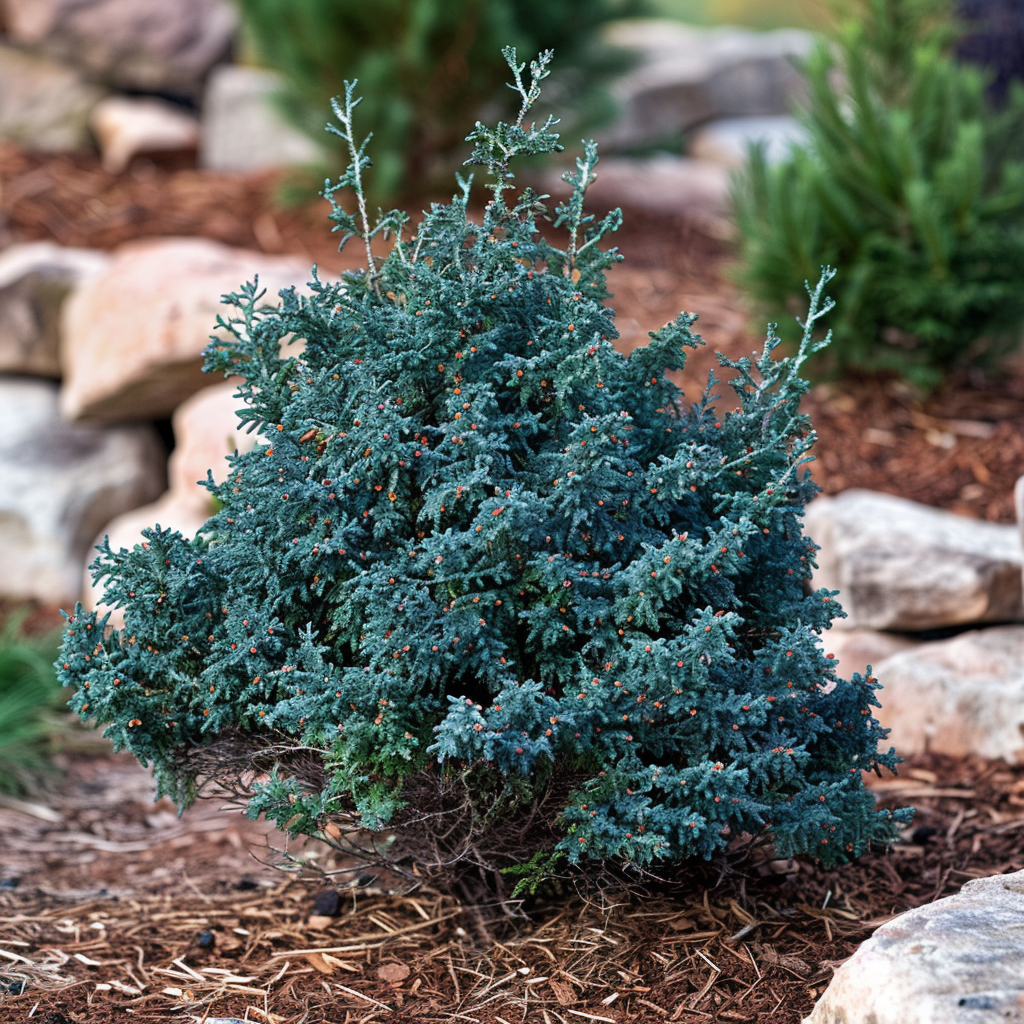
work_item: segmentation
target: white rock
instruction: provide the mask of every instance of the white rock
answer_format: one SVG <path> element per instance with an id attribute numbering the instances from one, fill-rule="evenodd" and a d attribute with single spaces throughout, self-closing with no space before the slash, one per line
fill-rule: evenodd
<path id="1" fill-rule="evenodd" d="M 230 0 L 176 0 L 167 3 L 156 0 L 2 0 L 8 32 L 13 42 L 41 49 L 50 57 L 84 70 L 90 77 L 119 88 L 195 97 L 200 95 L 203 80 L 213 64 L 228 57 L 238 17 Z"/>
<path id="2" fill-rule="evenodd" d="M 959 893 L 905 913 L 879 928 L 840 969 L 804 1024 L 1005 1024 L 1024 1021 L 1024 871 L 969 881 Z"/>
<path id="3" fill-rule="evenodd" d="M 822 646 L 825 652 L 834 656 L 838 663 L 838 671 L 846 679 L 856 672 L 864 673 L 869 666 L 874 672 L 881 663 L 897 653 L 917 648 L 922 642 L 906 635 L 868 630 L 839 630 L 834 628 L 822 633 Z"/>
<path id="4" fill-rule="evenodd" d="M 888 740 L 902 756 L 932 750 L 956 757 L 974 754 L 989 759 L 1003 759 L 1011 763 L 1024 763 L 1024 626 L 1002 626 L 967 632 L 947 640 L 926 642 L 873 665 L 873 671 L 883 687 L 878 696 L 882 706 L 876 716 L 882 725 L 892 730 Z"/>
<path id="5" fill-rule="evenodd" d="M 794 146 L 802 146 L 807 141 L 807 132 L 795 118 L 789 115 L 720 119 L 701 126 L 688 139 L 688 152 L 691 157 L 717 162 L 731 168 L 740 168 L 746 163 L 750 146 L 755 143 L 763 145 L 768 163 L 777 163 L 787 158 Z"/>
<path id="6" fill-rule="evenodd" d="M 0 373 L 17 373 L 51 377 L 60 376 L 59 351 L 59 327 L 60 311 L 64 300 L 72 288 L 102 271 L 109 263 L 109 256 L 98 251 L 63 247 L 47 242 L 14 244 L 0 252 Z"/>
<path id="7" fill-rule="evenodd" d="M 840 590 L 839 600 L 849 617 L 836 622 L 833 628 L 865 628 L 899 631 L 912 631 L 981 623 L 1019 621 L 1022 617 L 1022 544 L 1016 527 L 969 519 L 886 494 L 851 489 L 835 497 L 818 497 L 806 508 L 805 531 L 820 547 L 813 586 Z"/>
<path id="8" fill-rule="evenodd" d="M 605 32 L 606 41 L 636 53 L 639 63 L 613 86 L 613 95 L 621 107 L 621 116 L 599 139 L 608 149 L 651 145 L 707 121 L 722 117 L 786 114 L 806 88 L 792 60 L 807 55 L 814 41 L 809 33 L 790 29 L 764 33 L 732 26 L 701 28 L 667 20 L 643 19 L 613 23 Z"/>
<path id="9" fill-rule="evenodd" d="M 199 145 L 200 127 L 199 119 L 171 103 L 153 98 L 132 98 L 121 96 L 112 96 L 101 101 L 93 108 L 90 124 L 99 145 L 104 169 L 115 175 L 124 171 L 137 154 L 197 151 Z"/>
<path id="10" fill-rule="evenodd" d="M 230 381 L 204 388 L 186 401 L 175 411 L 172 422 L 175 439 L 175 447 L 169 460 L 168 477 L 169 489 L 187 499 L 198 510 L 210 514 L 211 500 L 209 492 L 197 482 L 206 479 L 208 469 L 218 483 L 226 478 L 228 467 L 226 457 L 236 451 L 243 453 L 253 449 L 258 435 L 239 427 L 237 411 L 244 405 L 235 395 L 238 383 Z"/>
<path id="11" fill-rule="evenodd" d="M 612 156 L 601 159 L 597 167 L 596 179 L 586 193 L 592 209 L 608 209 L 619 205 L 667 216 L 684 216 L 717 235 L 728 236 L 732 230 L 728 219 L 729 199 L 729 169 L 715 162 L 662 154 L 651 158 L 639 159 Z M 567 186 L 554 171 L 539 175 L 535 187 L 559 200 L 568 195 Z"/>
<path id="12" fill-rule="evenodd" d="M 102 525 L 121 512 L 152 500 L 163 487 L 164 458 L 158 439 L 150 427 L 103 428 L 65 423 L 59 416 L 56 384 L 28 378 L 0 378 L 0 595 L 70 606 L 79 596 L 81 566 L 90 543 Z"/>
<path id="13" fill-rule="evenodd" d="M 307 135 L 285 121 L 274 104 L 274 97 L 281 85 L 281 79 L 272 71 L 249 67 L 221 66 L 210 75 L 203 102 L 202 135 L 200 147 L 200 165 L 211 170 L 252 172 L 267 169 L 323 163 L 326 151 Z M 330 115 L 325 110 L 325 126 Z"/>
<path id="14" fill-rule="evenodd" d="M 102 89 L 86 83 L 76 71 L 39 56 L 25 53 L 8 46 L 0 45 L 0 139 L 15 142 L 27 148 L 46 151 L 72 150 L 90 145 L 88 121 L 91 110 L 104 94 Z"/>
<path id="15" fill-rule="evenodd" d="M 212 496 L 199 482 L 205 480 L 209 469 L 218 483 L 225 479 L 228 469 L 226 457 L 235 451 L 246 452 L 254 446 L 257 435 L 240 430 L 236 411 L 242 404 L 235 396 L 236 384 L 229 382 L 205 388 L 191 397 L 176 410 L 173 419 L 175 446 L 168 463 L 168 490 L 156 502 L 124 513 L 107 524 L 95 541 L 98 545 L 106 535 L 113 549 L 131 548 L 142 540 L 142 530 L 157 525 L 179 531 L 185 537 L 192 538 L 214 510 Z M 94 552 L 86 559 L 82 603 L 88 608 L 111 612 L 113 625 L 119 626 L 124 623 L 120 610 L 112 610 L 102 604 L 103 585 L 94 586 L 89 568 Z"/>
<path id="16" fill-rule="evenodd" d="M 158 418 L 170 414 L 184 399 L 212 382 L 201 370 L 201 354 L 214 330 L 218 314 L 232 312 L 219 304 L 221 295 L 236 291 L 256 274 L 267 293 L 263 301 L 272 306 L 280 289 L 308 281 L 311 269 L 304 260 L 229 248 L 207 239 L 154 239 L 130 243 L 117 250 L 108 269 L 76 290 L 65 303 L 62 320 L 64 386 L 61 396 L 61 411 L 68 419 L 107 422 Z"/>

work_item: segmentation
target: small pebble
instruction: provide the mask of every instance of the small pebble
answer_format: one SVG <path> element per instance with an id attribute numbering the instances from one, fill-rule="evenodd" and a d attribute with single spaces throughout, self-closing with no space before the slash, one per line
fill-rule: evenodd
<path id="1" fill-rule="evenodd" d="M 340 908 L 340 898 L 339 894 L 336 890 L 330 889 L 318 893 L 314 900 L 311 913 L 316 916 L 322 916 L 335 917 L 339 914 Z"/>

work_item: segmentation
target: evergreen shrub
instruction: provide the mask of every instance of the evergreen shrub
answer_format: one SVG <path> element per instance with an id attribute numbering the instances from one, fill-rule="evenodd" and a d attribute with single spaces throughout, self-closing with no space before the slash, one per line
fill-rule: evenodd
<path id="1" fill-rule="evenodd" d="M 238 0 L 244 38 L 255 59 L 281 73 L 285 84 L 280 99 L 287 117 L 319 142 L 325 142 L 323 127 L 331 97 L 341 94 L 344 79 L 359 79 L 365 97 L 359 117 L 364 131 L 373 133 L 375 174 L 366 185 L 371 203 L 392 202 L 397 195 L 423 195 L 440 182 L 447 189 L 452 167 L 458 167 L 465 128 L 479 113 L 482 101 L 501 99 L 506 67 L 499 54 L 502 43 L 513 43 L 524 53 L 556 48 L 561 57 L 562 92 L 580 123 L 598 122 L 611 114 L 611 98 L 601 85 L 624 58 L 597 41 L 597 29 L 608 20 L 638 12 L 638 0 L 424 0 L 302 0 Z"/>
<path id="2" fill-rule="evenodd" d="M 567 177 L 572 194 L 553 209 L 562 248 L 537 232 L 545 197 L 513 189 L 510 159 L 558 148 L 553 122 L 526 122 L 550 55 L 531 63 L 528 80 L 507 51 L 523 106 L 514 122 L 473 129 L 471 163 L 486 168 L 491 195 L 479 224 L 467 212 L 471 183 L 463 179 L 451 204 L 431 206 L 414 234 L 399 211 L 368 222 L 362 182 L 368 161 L 353 132 L 353 86 L 335 107 L 353 162 L 327 191 L 337 228 L 366 246 L 367 269 L 330 284 L 314 275 L 309 296 L 286 289 L 278 307 L 264 305 L 255 281 L 230 298 L 229 338 L 207 350 L 207 370 L 242 375 L 240 418 L 261 434 L 255 451 L 231 457 L 227 481 L 207 485 L 221 506 L 193 541 L 157 526 L 133 550 L 103 548 L 93 570 L 126 618 L 120 631 L 78 606 L 67 624 L 59 672 L 80 715 L 102 723 L 113 742 L 155 767 L 161 793 L 188 804 L 206 779 L 230 786 L 248 801 L 248 812 L 439 885 L 500 892 L 507 870 L 538 878 L 571 865 L 648 865 L 709 857 L 744 839 L 769 837 L 781 855 L 806 854 L 832 864 L 892 841 L 904 814 L 877 811 L 861 772 L 896 767 L 894 752 L 880 753 L 874 678 L 839 679 L 818 635 L 840 613 L 835 592 L 807 590 L 816 547 L 801 531 L 801 511 L 816 489 L 802 466 L 814 435 L 798 407 L 813 325 L 831 305 L 815 287 L 799 354 L 776 362 L 774 333 L 757 359 L 721 360 L 734 374 L 738 408 L 719 413 L 709 385 L 691 407 L 667 376 L 699 341 L 685 312 L 627 357 L 617 352 L 604 272 L 620 257 L 601 243 L 621 223 L 618 210 L 597 221 L 582 209 L 598 156 L 592 142 Z M 343 186 L 355 191 L 354 213 L 337 202 Z M 392 242 L 385 259 L 370 248 L 382 235 Z M 302 340 L 305 348 L 281 354 L 281 339 Z"/>
<path id="3" fill-rule="evenodd" d="M 957 62 L 951 51 L 956 29 L 947 0 L 856 0 L 834 38 L 821 44 L 804 66 L 810 96 L 802 116 L 810 137 L 806 145 L 772 167 L 757 147 L 734 186 L 734 207 L 742 239 L 740 278 L 750 295 L 773 317 L 800 306 L 804 283 L 824 263 L 843 267 L 834 290 L 839 309 L 832 325 L 835 341 L 817 370 L 896 372 L 929 389 L 954 368 L 991 364 L 1019 345 L 1024 316 L 1024 148 L 1024 90 L 1012 90 L 998 111 L 986 105 L 986 76 L 978 67 Z"/>

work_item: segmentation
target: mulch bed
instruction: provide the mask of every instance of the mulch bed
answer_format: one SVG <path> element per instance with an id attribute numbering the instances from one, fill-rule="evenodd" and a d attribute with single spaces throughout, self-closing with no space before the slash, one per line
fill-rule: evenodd
<path id="1" fill-rule="evenodd" d="M 437 1022 L 463 1020 L 480 1024 L 669 1021 L 729 1021 L 792 1024 L 808 1012 L 835 969 L 874 928 L 898 913 L 956 892 L 967 879 L 1024 869 L 1024 768 L 930 755 L 909 760 L 899 778 L 874 782 L 882 806 L 916 805 L 917 815 L 900 846 L 832 871 L 803 862 L 742 861 L 693 868 L 679 878 L 646 888 L 594 896 L 572 894 L 523 908 L 513 923 L 494 911 L 492 940 L 481 940 L 476 918 L 452 899 L 426 890 L 403 896 L 370 886 L 342 890 L 334 908 L 321 880 L 268 875 L 220 880 L 201 889 L 190 878 L 203 875 L 201 860 L 180 877 L 124 895 L 110 889 L 60 892 L 28 876 L 17 889 L 0 889 L 0 968 L 8 994 L 0 998 L 0 1013 L 9 1024 L 30 1020 L 61 1024 L 122 1020 L 253 1020 L 281 1024 Z M 108 872 L 131 857 L 108 848 L 101 856 Z"/>
<path id="2" fill-rule="evenodd" d="M 681 1021 L 737 1021 L 792 1024 L 808 1012 L 839 963 L 878 925 L 898 912 L 955 892 L 967 879 L 1024 868 L 1024 768 L 930 755 L 908 761 L 899 778 L 872 782 L 882 804 L 918 808 L 904 844 L 841 869 L 742 861 L 718 868 L 695 867 L 671 883 L 600 897 L 571 894 L 523 908 L 514 925 L 496 915 L 491 940 L 481 939 L 477 920 L 450 898 L 427 891 L 402 896 L 371 885 L 342 892 L 337 916 L 309 922 L 325 880 L 279 873 L 251 858 L 267 831 L 205 805 L 172 822 L 164 805 L 150 805 L 141 770 L 105 753 L 70 755 L 66 780 L 34 809 L 0 807 L 5 847 L 0 880 L 0 1018 L 56 1024 L 121 1020 L 243 1020 L 287 1024 L 466 1020 L 480 1024 Z M 813 474 L 826 494 L 857 486 L 881 490 L 991 521 L 1013 522 L 1012 483 L 1024 470 L 1024 361 L 995 376 L 963 375 L 926 399 L 896 381 L 864 380 L 817 386 L 806 403 L 818 433 Z M 93 154 L 44 156 L 0 145 L 0 243 L 35 240 L 109 249 L 136 237 L 197 234 L 237 246 L 300 254 L 334 272 L 353 265 L 349 253 L 339 257 L 322 201 L 282 210 L 274 177 L 225 175 L 142 160 L 118 178 L 103 172 Z M 695 353 L 685 379 L 691 396 L 699 392 L 716 348 L 734 357 L 759 349 L 762 340 L 725 272 L 731 254 L 728 244 L 683 221 L 630 214 L 618 241 L 628 261 L 610 275 L 624 350 L 683 308 L 697 310 L 708 349 Z"/>

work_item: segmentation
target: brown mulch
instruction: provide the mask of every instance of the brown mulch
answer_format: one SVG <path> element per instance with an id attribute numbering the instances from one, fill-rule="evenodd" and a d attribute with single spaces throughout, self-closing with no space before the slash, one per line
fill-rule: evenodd
<path id="1" fill-rule="evenodd" d="M 481 938 L 477 921 L 449 898 L 426 891 L 408 897 L 387 892 L 379 880 L 343 893 L 336 917 L 309 921 L 324 882 L 268 867 L 282 839 L 266 828 L 202 803 L 179 820 L 167 804 L 151 804 L 151 782 L 131 760 L 103 752 L 68 751 L 60 784 L 23 807 L 0 801 L 0 1020 L 68 1024 L 122 1020 L 243 1020 L 288 1024 L 468 1020 L 481 1024 L 680 1021 L 735 1021 L 792 1024 L 807 1013 L 833 971 L 879 923 L 902 911 L 954 892 L 969 878 L 1024 868 L 1024 769 L 931 756 L 908 761 L 898 779 L 874 783 L 882 802 L 918 808 L 904 844 L 836 871 L 801 865 L 734 864 L 724 873 L 694 867 L 686 879 L 639 894 L 587 898 L 574 894 L 529 907 L 514 926 L 496 919 L 491 942 Z M 886 491 L 991 521 L 1013 522 L 1012 483 L 1024 470 L 1024 362 L 994 376 L 962 376 L 925 400 L 897 381 L 850 381 L 816 387 L 806 402 L 819 436 L 812 473 L 827 494 L 857 486 Z M 334 272 L 354 264 L 355 255 L 338 255 L 322 200 L 282 210 L 274 177 L 213 174 L 186 166 L 139 161 L 123 176 L 107 175 L 92 154 L 39 155 L 0 145 L 0 243 L 37 240 L 108 249 L 143 235 L 202 235 L 236 246 L 302 255 Z M 683 221 L 628 212 L 618 241 L 628 260 L 610 274 L 624 350 L 682 309 L 697 310 L 708 348 L 695 353 L 685 378 L 689 395 L 697 397 L 716 348 L 736 358 L 762 345 L 735 287 L 725 280 L 730 246 Z"/>
<path id="2" fill-rule="evenodd" d="M 930 755 L 907 762 L 900 778 L 873 782 L 882 806 L 916 805 L 916 819 L 896 849 L 831 871 L 803 862 L 734 862 L 725 868 L 696 866 L 681 878 L 642 890 L 588 897 L 574 894 L 523 907 L 513 923 L 494 911 L 492 938 L 481 939 L 477 921 L 453 899 L 424 889 L 410 896 L 387 892 L 374 879 L 325 900 L 324 881 L 280 874 L 253 859 L 245 875 L 236 873 L 243 857 L 209 865 L 210 833 L 237 827 L 239 818 L 199 806 L 176 826 L 165 820 L 152 823 L 148 842 L 117 822 L 81 834 L 93 858 L 85 869 L 28 869 L 17 888 L 0 888 L 0 1011 L 8 1024 L 34 1020 L 65 1024 L 132 1018 L 151 1021 L 237 1018 L 281 1024 L 471 1021 L 480 1024 L 669 1021 L 731 1021 L 792 1024 L 807 1013 L 837 967 L 873 929 L 896 914 L 953 893 L 968 879 L 1024 869 L 1024 768 Z M 68 846 L 68 821 L 43 823 L 39 840 L 52 856 Z M 143 773 L 128 760 L 106 759 L 116 793 L 130 775 L 137 790 Z M 58 815 L 73 814 L 79 792 L 54 801 Z M 110 880 L 106 887 L 70 888 L 76 877 Z M 178 863 L 168 856 L 178 840 Z M 73 771 L 71 789 L 84 786 Z"/>

